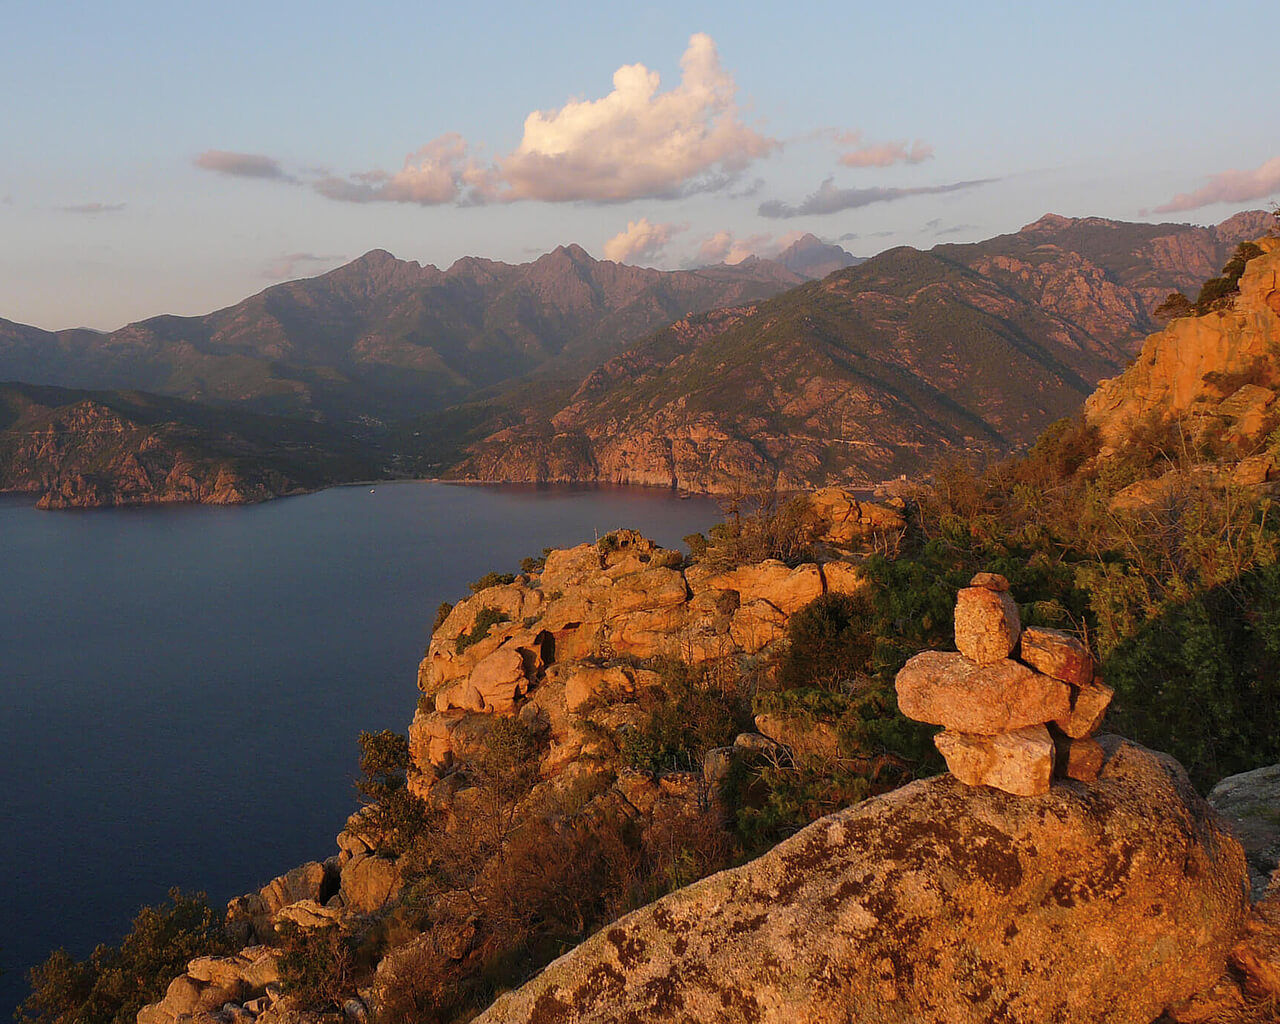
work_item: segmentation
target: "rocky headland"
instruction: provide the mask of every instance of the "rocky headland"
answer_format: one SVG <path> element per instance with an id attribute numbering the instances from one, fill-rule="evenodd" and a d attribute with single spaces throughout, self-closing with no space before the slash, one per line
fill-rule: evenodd
<path id="1" fill-rule="evenodd" d="M 0 385 L 0 490 L 34 494 L 38 508 L 51 509 L 186 502 L 239 505 L 308 491 L 337 483 L 383 475 L 375 460 L 352 441 L 316 424 L 219 410 L 139 392 L 88 392 L 15 384 Z"/>
<path id="2" fill-rule="evenodd" d="M 871 798 L 822 818 L 754 860 L 679 889 L 607 925 L 481 1014 L 485 1022 L 728 1021 L 1152 1021 L 1164 1013 L 1191 1024 L 1277 996 L 1280 889 L 1250 906 L 1246 852 L 1174 760 L 1113 735 L 1092 740 L 1110 698 L 1078 638 L 1042 627 L 1024 627 L 1007 579 L 987 572 L 958 594 L 955 653 L 919 654 L 897 678 L 902 711 L 948 726 L 936 739 L 953 772 L 908 783 L 910 772 L 872 770 Z M 859 555 L 907 527 L 903 512 L 832 489 L 814 495 L 816 561 L 695 564 L 629 530 L 547 556 L 518 575 L 481 581 L 474 594 L 443 611 L 418 672 L 419 708 L 409 729 L 404 790 L 435 824 L 423 846 L 403 847 L 390 794 L 350 818 L 332 856 L 300 867 L 229 904 L 226 924 L 241 952 L 193 961 L 161 1000 L 138 1013 L 139 1024 L 282 1024 L 319 1020 L 297 989 L 299 948 L 329 964 L 364 948 L 375 962 L 336 999 L 348 1019 L 420 1019 L 504 941 L 499 927 L 534 928 L 494 909 L 548 886 L 587 913 L 595 871 L 621 869 L 627 846 L 597 845 L 601 836 L 632 834 L 640 849 L 691 848 L 719 833 L 745 771 L 839 765 L 869 770 L 814 713 L 761 708 L 731 741 L 682 764 L 634 756 L 652 734 L 652 714 L 684 686 L 672 665 L 699 670 L 704 688 L 774 674 L 798 623 L 817 602 L 857 600 L 870 584 Z M 1032 729 L 1035 738 L 1009 759 L 1006 741 Z M 576 866 L 571 852 L 586 836 L 590 855 Z M 519 738 L 513 757 L 493 758 Z"/>

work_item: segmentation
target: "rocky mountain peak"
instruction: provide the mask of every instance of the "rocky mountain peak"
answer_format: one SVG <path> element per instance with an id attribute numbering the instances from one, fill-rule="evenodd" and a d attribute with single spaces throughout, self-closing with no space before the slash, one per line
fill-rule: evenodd
<path id="1" fill-rule="evenodd" d="M 1051 213 L 1047 213 L 1037 220 L 1022 227 L 1018 233 L 1023 234 L 1044 233 L 1058 231 L 1071 226 L 1076 223 L 1076 219 Z"/>
<path id="2" fill-rule="evenodd" d="M 822 278 L 837 270 L 856 265 L 864 261 L 837 245 L 826 243 L 812 233 L 806 233 L 778 254 L 775 261 L 794 273 L 810 279 Z"/>

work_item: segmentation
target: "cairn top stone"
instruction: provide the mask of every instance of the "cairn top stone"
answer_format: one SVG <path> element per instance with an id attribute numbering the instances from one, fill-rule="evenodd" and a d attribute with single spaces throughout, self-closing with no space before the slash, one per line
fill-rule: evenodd
<path id="1" fill-rule="evenodd" d="M 992 590 L 985 587 L 969 587 L 959 591 L 955 611 L 955 633 L 956 645 L 960 652 L 973 661 L 982 664 L 997 662 L 1008 657 L 1018 642 L 1021 631 L 1020 617 L 1016 603 L 1008 592 Z"/>
<path id="2" fill-rule="evenodd" d="M 978 572 L 971 580 L 969 586 L 984 588 L 992 591 L 1005 592 L 1010 591 L 1010 584 L 1007 578 L 999 574 L 987 572 Z"/>

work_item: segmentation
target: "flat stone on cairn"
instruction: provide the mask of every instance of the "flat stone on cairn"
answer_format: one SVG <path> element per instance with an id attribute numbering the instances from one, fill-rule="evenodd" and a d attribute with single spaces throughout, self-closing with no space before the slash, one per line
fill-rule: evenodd
<path id="1" fill-rule="evenodd" d="M 1032 626 L 1022 630 L 1020 656 L 1023 661 L 1039 671 L 1076 686 L 1086 686 L 1092 681 L 1094 673 L 1093 660 L 1082 642 L 1064 631 Z"/>
<path id="2" fill-rule="evenodd" d="M 900 710 L 909 717 L 945 727 L 934 739 L 952 774 L 965 785 L 988 785 L 1021 797 L 1048 793 L 1056 766 L 1058 774 L 1084 783 L 1095 780 L 1103 767 L 1103 748 L 1090 737 L 1101 724 L 1114 692 L 1094 676 L 1094 664 L 1085 645 L 1066 632 L 1038 627 L 1022 630 L 1018 610 L 1003 576 L 981 572 L 958 595 L 955 615 L 957 652 L 926 651 L 910 659 L 895 679 Z M 1011 657 L 1021 638 L 1021 662 Z"/>
<path id="3" fill-rule="evenodd" d="M 1068 686 L 1009 658 L 987 664 L 978 664 L 958 652 L 926 651 L 911 658 L 898 675 L 895 683 L 901 712 L 913 719 L 963 732 L 990 736 L 1067 717 L 1071 714 L 1071 694 Z"/>

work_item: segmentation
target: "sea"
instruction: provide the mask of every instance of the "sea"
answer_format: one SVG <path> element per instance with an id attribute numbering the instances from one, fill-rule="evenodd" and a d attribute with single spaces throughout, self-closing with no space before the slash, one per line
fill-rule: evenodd
<path id="1" fill-rule="evenodd" d="M 415 676 L 438 604 L 468 596 L 467 584 L 490 571 L 518 572 L 521 559 L 631 526 L 668 547 L 721 519 L 715 502 L 656 489 L 477 486 L 402 482 L 337 488 L 251 507 L 170 506 L 49 512 L 35 510 L 29 496 L 0 495 L 0 894 L 0 1020 L 26 995 L 25 972 L 58 946 L 83 959 L 97 942 L 119 942 L 139 907 L 162 901 L 171 887 L 204 892 L 216 907 L 298 864 L 336 853 L 334 838 L 354 807 L 358 731 L 407 728 L 416 704 Z"/>

